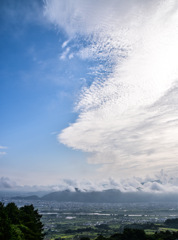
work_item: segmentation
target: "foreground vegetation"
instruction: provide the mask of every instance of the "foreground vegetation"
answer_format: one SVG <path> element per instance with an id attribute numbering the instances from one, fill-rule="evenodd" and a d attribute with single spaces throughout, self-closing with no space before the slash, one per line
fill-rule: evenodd
<path id="1" fill-rule="evenodd" d="M 86 229 L 83 229 L 83 231 L 79 231 L 79 229 L 75 231 L 75 234 L 77 233 L 77 235 L 68 235 L 64 235 L 60 237 L 52 238 L 51 240 L 67 239 L 82 240 L 88 240 L 92 239 L 99 240 L 177 240 L 178 238 L 178 229 L 172 229 L 168 227 L 166 228 L 159 228 L 163 230 L 162 231 L 158 230 L 159 231 L 154 231 L 151 229 L 143 230 L 145 229 L 135 229 L 131 227 L 132 228 L 125 228 L 122 233 L 115 233 L 107 237 L 101 234 L 97 234 L 97 236 L 93 237 L 92 235 L 90 238 L 90 235 L 92 231 L 92 227 L 91 230 L 91 232 L 90 231 L 86 232 Z M 134 226 L 140 228 L 144 228 L 145 224 L 141 225 Z M 74 232 L 71 232 L 71 234 L 74 234 Z M 68 233 L 67 231 L 66 234 Z"/>
<path id="2" fill-rule="evenodd" d="M 22 206 L 22 204 L 8 203 L 4 204 L 0 202 L 0 240 L 59 240 L 63 239 L 67 240 L 71 239 L 76 240 L 87 240 L 91 239 L 100 240 L 174 240 L 178 239 L 178 218 L 164 220 L 159 222 L 149 221 L 149 216 L 152 216 L 153 205 L 149 211 L 149 208 L 140 209 L 135 206 L 125 207 L 111 205 L 107 206 L 103 205 L 91 205 L 71 204 L 66 203 L 58 205 L 47 202 L 38 202 L 34 209 L 34 205 L 29 202 L 27 203 L 23 203 L 24 207 L 16 207 L 18 206 Z M 162 210 L 159 213 L 161 220 L 164 212 L 168 216 L 169 214 L 161 207 Z M 177 209 L 170 209 L 170 211 L 176 213 Z M 157 215 L 154 215 L 153 221 L 154 220 Z M 39 209 L 40 215 L 36 209 Z M 146 215 L 142 215 L 145 211 Z M 159 208 L 156 207 L 158 212 Z M 127 214 L 121 214 L 126 212 Z"/>
<path id="3" fill-rule="evenodd" d="M 111 236 L 108 238 L 106 238 L 102 236 L 98 236 L 96 240 L 174 240 L 178 239 L 178 232 L 172 232 L 168 231 L 164 232 L 163 231 L 158 233 L 158 232 L 153 233 L 155 234 L 150 235 L 145 233 L 144 230 L 134 229 L 124 229 L 124 232 L 119 234 L 115 234 Z"/>
<path id="4" fill-rule="evenodd" d="M 16 203 L 10 203 L 5 206 L 4 205 L 4 204 L 0 202 L 0 240 L 41 240 L 44 238 L 43 229 L 43 225 L 41 222 L 41 215 L 39 215 L 37 210 L 34 209 L 33 205 L 30 205 L 19 208 L 14 204 Z"/>

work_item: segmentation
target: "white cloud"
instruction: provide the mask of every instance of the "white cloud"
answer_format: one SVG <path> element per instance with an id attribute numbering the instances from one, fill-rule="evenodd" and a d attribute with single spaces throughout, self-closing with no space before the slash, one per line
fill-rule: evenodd
<path id="1" fill-rule="evenodd" d="M 0 149 L 7 149 L 7 147 L 5 146 L 0 146 Z"/>
<path id="2" fill-rule="evenodd" d="M 1 177 L 0 180 L 0 188 L 1 190 L 6 189 L 10 189 L 15 187 L 16 185 L 16 183 L 8 178 L 9 177 Z"/>
<path id="3" fill-rule="evenodd" d="M 0 152 L 0 156 L 5 155 L 6 155 L 6 152 Z"/>
<path id="4" fill-rule="evenodd" d="M 0 157 L 7 154 L 5 151 L 0 151 Z M 0 146 L 0 150 L 7 149 L 7 147 L 5 146 Z"/>
<path id="5" fill-rule="evenodd" d="M 99 173 L 105 175 L 110 173 L 115 176 L 134 175 L 143 175 L 147 173 L 154 172 L 162 168 L 173 173 L 177 172 L 178 140 L 178 103 L 177 99 L 178 89 L 177 77 L 178 73 L 178 5 L 176 0 L 152 0 L 148 1 L 134 0 L 127 1 L 121 0 L 103 1 L 84 1 L 80 0 L 72 1 L 61 1 L 53 0 L 46 2 L 45 14 L 51 22 L 64 29 L 70 38 L 79 45 L 76 55 L 84 59 L 89 58 L 94 60 L 97 64 L 95 72 L 102 62 L 105 69 L 102 76 L 100 69 L 98 77 L 94 78 L 91 86 L 84 88 L 76 105 L 76 109 L 79 113 L 79 118 L 59 135 L 59 141 L 70 147 L 91 153 L 91 157 L 87 160 L 93 164 L 102 164 Z M 155 183 L 146 187 L 159 190 L 159 184 Z"/>
<path id="6" fill-rule="evenodd" d="M 61 54 L 60 59 L 62 60 L 66 59 L 66 58 L 70 51 L 70 48 L 66 48 L 64 52 Z"/>
<path id="7" fill-rule="evenodd" d="M 64 48 L 68 45 L 69 41 L 69 40 L 65 41 L 64 41 L 62 45 L 62 48 Z"/>
<path id="8" fill-rule="evenodd" d="M 68 190 L 74 193 L 77 189 L 83 192 L 90 191 L 102 191 L 112 189 L 120 190 L 122 192 L 134 192 L 157 193 L 178 193 L 178 178 L 170 175 L 162 170 L 152 177 L 137 178 L 139 177 L 122 178 L 119 180 L 112 178 L 106 178 L 94 180 L 84 179 L 59 179 L 57 184 L 47 186 L 43 185 L 35 185 L 31 186 L 27 185 L 20 185 L 14 181 L 6 177 L 0 177 L 0 190 L 23 191 L 27 192 L 50 191 L 63 191 Z"/>

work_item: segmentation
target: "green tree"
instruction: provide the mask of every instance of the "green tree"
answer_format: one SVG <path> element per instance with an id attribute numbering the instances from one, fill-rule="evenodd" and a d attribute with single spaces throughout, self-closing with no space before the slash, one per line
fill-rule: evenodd
<path id="1" fill-rule="evenodd" d="M 11 236 L 11 228 L 9 219 L 3 203 L 0 202 L 0 239 L 3 240 L 9 240 Z"/>
<path id="2" fill-rule="evenodd" d="M 29 237 L 26 239 L 33 240 L 42 240 L 44 236 L 43 231 L 43 225 L 41 222 L 41 215 L 39 215 L 38 211 L 34 209 L 33 205 L 28 205 L 30 206 L 25 206 L 20 208 L 19 211 L 19 216 L 21 225 L 21 229 L 25 236 L 25 237 Z M 25 229 L 24 227 L 25 225 Z"/>
<path id="3" fill-rule="evenodd" d="M 14 203 L 10 203 L 5 207 L 3 203 L 0 202 L 0 240 L 42 240 L 44 236 L 43 231 L 43 225 L 41 222 L 41 216 L 38 212 L 38 211 L 34 209 L 33 205 L 26 206 L 22 207 L 19 210 L 18 208 Z"/>
<path id="4" fill-rule="evenodd" d="M 9 202 L 5 208 L 5 210 L 8 216 L 9 220 L 11 224 L 19 224 L 19 210 L 17 206 L 16 207 L 15 203 L 11 202 L 10 204 Z"/>
<path id="5" fill-rule="evenodd" d="M 123 240 L 145 240 L 146 238 L 146 236 L 144 230 L 134 229 L 124 229 L 123 236 Z"/>

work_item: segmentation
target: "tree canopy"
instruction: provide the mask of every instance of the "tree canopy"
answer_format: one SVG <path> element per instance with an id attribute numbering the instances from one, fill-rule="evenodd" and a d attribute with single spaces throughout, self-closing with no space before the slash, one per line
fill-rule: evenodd
<path id="1" fill-rule="evenodd" d="M 0 204 L 0 239 L 3 240 L 41 240 L 44 238 L 43 229 L 43 225 L 41 221 L 41 215 L 37 212 L 39 211 L 35 210 L 33 205 L 27 205 L 20 208 L 19 208 L 14 204 L 16 203 L 9 203 L 5 206 L 1 201 Z"/>

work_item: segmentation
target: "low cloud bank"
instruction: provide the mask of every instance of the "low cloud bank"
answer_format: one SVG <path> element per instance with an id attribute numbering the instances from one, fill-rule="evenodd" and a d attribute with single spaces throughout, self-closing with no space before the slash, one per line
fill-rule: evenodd
<path id="1" fill-rule="evenodd" d="M 0 180 L 0 188 L 1 190 L 8 189 L 16 189 L 14 188 L 18 187 L 15 182 L 11 180 L 7 177 L 1 177 Z"/>
<path id="2" fill-rule="evenodd" d="M 173 193 L 178 194 L 178 177 L 174 177 L 167 175 L 162 171 L 153 177 L 140 178 L 136 177 L 125 179 L 118 181 L 114 180 L 113 178 L 109 178 L 105 180 L 101 180 L 93 181 L 84 179 L 82 180 L 65 179 L 61 179 L 58 184 L 47 186 L 36 185 L 34 186 L 20 185 L 12 181 L 8 178 L 2 177 L 0 179 L 0 190 L 3 191 L 5 190 L 10 191 L 26 191 L 30 192 L 45 191 L 51 192 L 56 191 L 63 191 L 68 190 L 72 192 L 78 191 L 85 192 L 98 191 L 102 191 L 111 189 L 115 189 L 124 192 L 129 192 L 162 193 Z"/>

